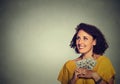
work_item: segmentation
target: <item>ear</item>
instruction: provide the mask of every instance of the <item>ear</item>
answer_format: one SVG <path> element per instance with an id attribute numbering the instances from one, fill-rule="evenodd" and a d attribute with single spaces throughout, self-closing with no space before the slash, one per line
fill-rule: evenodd
<path id="1" fill-rule="evenodd" d="M 97 45 L 96 44 L 96 39 L 94 39 L 93 42 L 93 46 Z"/>

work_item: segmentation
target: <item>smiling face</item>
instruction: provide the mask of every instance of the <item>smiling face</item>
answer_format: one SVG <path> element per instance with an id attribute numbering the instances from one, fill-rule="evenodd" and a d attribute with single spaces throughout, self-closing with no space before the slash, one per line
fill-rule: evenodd
<path id="1" fill-rule="evenodd" d="M 79 53 L 84 54 L 91 54 L 92 56 L 93 50 L 93 46 L 96 45 L 96 40 L 94 40 L 92 36 L 84 31 L 85 30 L 79 30 L 78 34 L 77 32 L 76 41 L 76 46 L 79 52 Z"/>

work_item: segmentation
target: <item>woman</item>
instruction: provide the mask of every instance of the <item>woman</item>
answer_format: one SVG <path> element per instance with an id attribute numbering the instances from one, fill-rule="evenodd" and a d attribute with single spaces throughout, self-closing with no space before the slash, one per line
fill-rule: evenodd
<path id="1" fill-rule="evenodd" d="M 64 65 L 59 74 L 58 79 L 61 83 L 62 84 L 114 84 L 115 71 L 111 62 L 107 57 L 103 55 L 105 51 L 108 47 L 108 45 L 104 37 L 104 36 L 99 29 L 94 26 L 89 24 L 82 23 L 78 25 L 76 29 L 76 33 L 74 35 L 70 45 L 71 47 L 71 48 L 75 49 L 76 53 L 80 54 L 81 55 L 77 58 L 72 60 L 67 61 Z"/>

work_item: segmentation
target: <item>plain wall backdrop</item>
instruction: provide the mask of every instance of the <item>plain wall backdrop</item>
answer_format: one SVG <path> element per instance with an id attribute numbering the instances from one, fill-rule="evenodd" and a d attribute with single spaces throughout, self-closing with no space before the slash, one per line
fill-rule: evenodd
<path id="1" fill-rule="evenodd" d="M 119 38 L 120 24 L 120 1 L 114 0 L 4 0 L 0 0 L 0 84 L 60 84 L 57 80 L 57 78 L 58 74 L 64 63 L 68 60 L 73 59 L 79 56 L 79 54 L 76 54 L 73 49 L 71 49 L 69 45 L 74 33 L 75 33 L 75 28 L 79 23 L 83 22 L 95 25 L 96 26 L 102 31 L 106 38 L 110 46 L 110 48 L 106 51 L 105 55 L 109 57 L 115 68 L 116 72 L 116 84 L 120 83 L 120 68 L 119 64 L 120 64 L 119 58 L 120 52 L 119 44 L 120 42 Z"/>

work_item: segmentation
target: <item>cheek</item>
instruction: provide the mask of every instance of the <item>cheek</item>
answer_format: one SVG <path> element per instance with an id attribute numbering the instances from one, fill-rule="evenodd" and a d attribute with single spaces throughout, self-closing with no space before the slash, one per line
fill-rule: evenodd
<path id="1" fill-rule="evenodd" d="M 94 46 L 93 42 L 90 42 L 86 43 L 87 46 L 92 47 Z"/>
<path id="2" fill-rule="evenodd" d="M 76 39 L 76 44 L 77 46 L 78 42 Z"/>

